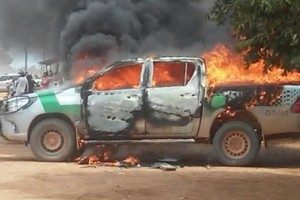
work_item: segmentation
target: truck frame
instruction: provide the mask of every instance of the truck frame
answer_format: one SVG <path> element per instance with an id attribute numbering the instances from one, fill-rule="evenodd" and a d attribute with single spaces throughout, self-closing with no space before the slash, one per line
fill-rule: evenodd
<path id="1" fill-rule="evenodd" d="M 120 143 L 153 142 L 160 140 L 168 142 L 184 141 L 203 142 L 212 144 L 217 160 L 226 165 L 245 165 L 251 163 L 261 147 L 261 143 L 276 137 L 286 137 L 300 134 L 300 86 L 296 84 L 281 85 L 277 84 L 263 84 L 240 83 L 229 85 L 218 85 L 211 88 L 207 80 L 204 60 L 191 57 L 162 57 L 144 59 L 140 58 L 120 61 L 99 71 L 96 75 L 88 79 L 80 86 L 63 89 L 57 91 L 49 90 L 6 100 L 4 104 L 4 111 L 1 116 L 2 134 L 6 139 L 22 141 L 29 143 L 33 152 L 38 159 L 44 161 L 64 161 L 69 160 L 83 143 L 115 144 Z"/>

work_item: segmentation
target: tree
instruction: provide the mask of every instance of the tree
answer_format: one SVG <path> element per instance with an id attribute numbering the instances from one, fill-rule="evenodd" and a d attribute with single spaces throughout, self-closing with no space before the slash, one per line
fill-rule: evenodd
<path id="1" fill-rule="evenodd" d="M 248 65 L 262 59 L 265 61 L 265 70 L 269 69 L 276 65 L 282 66 L 285 70 L 289 71 L 295 69 L 300 70 L 300 0 L 216 0 L 210 14 L 210 18 L 217 21 L 219 25 L 228 20 L 233 29 L 235 39 L 237 39 L 236 50 L 240 52 L 244 52 L 244 59 Z"/>

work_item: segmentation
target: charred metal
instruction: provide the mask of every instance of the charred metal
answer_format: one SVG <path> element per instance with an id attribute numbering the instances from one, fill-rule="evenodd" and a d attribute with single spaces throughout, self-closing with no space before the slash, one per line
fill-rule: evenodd
<path id="1" fill-rule="evenodd" d="M 100 74 L 90 79 L 83 87 L 81 94 L 84 108 L 83 117 L 88 125 L 88 131 L 94 133 L 91 137 L 92 139 L 110 136 L 114 137 L 123 136 L 132 132 L 143 132 L 147 134 L 153 126 L 165 128 L 169 125 L 181 127 L 189 126 L 189 124 L 194 123 L 194 119 L 199 117 L 199 110 L 201 110 L 203 94 L 199 93 L 204 90 L 199 81 L 199 77 L 204 70 L 201 62 L 197 59 L 181 57 L 181 58 L 166 57 L 155 59 L 134 59 L 112 65 L 108 69 L 104 74 Z M 123 74 L 118 74 L 118 69 L 126 71 L 126 66 L 140 67 L 138 75 L 131 72 L 131 79 L 121 78 L 119 82 L 125 81 L 123 86 L 121 84 L 122 90 L 115 90 L 116 84 L 109 85 L 109 81 L 116 77 L 119 78 Z M 159 71 L 159 67 L 163 69 L 167 69 L 173 65 L 184 72 L 181 74 L 166 74 L 169 70 Z M 160 83 L 156 73 L 164 73 L 168 80 Z M 102 77 L 110 73 L 115 75 L 106 80 L 106 86 L 101 82 Z M 134 130 L 140 126 L 144 127 L 144 129 Z M 134 80 L 135 78 L 139 80 L 137 85 Z M 101 87 L 111 87 L 104 90 Z M 166 84 L 171 84 L 166 88 Z M 132 86 L 133 81 L 136 85 Z M 181 76 L 182 80 L 177 77 Z M 184 85 L 186 87 L 179 87 Z M 129 76 L 124 74 L 123 76 Z"/>
<path id="2" fill-rule="evenodd" d="M 283 85 L 261 85 L 255 84 L 257 85 L 233 85 L 219 86 L 215 87 L 212 91 L 212 95 L 224 95 L 226 99 L 226 105 L 232 108 L 237 109 L 241 109 L 245 108 L 249 106 L 273 106 L 277 104 L 281 100 L 283 91 Z"/>

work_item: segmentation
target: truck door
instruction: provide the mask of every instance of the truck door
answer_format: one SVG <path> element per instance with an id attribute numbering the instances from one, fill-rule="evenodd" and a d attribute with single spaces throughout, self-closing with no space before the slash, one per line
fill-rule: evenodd
<path id="1" fill-rule="evenodd" d="M 90 83 L 89 90 L 85 105 L 85 119 L 89 134 L 91 139 L 100 139 L 106 137 L 113 137 L 115 136 L 128 137 L 128 134 L 141 133 L 145 131 L 145 125 L 136 126 L 136 123 L 142 114 L 143 100 L 142 96 L 145 89 L 142 85 L 143 79 L 142 75 L 145 70 L 143 63 L 137 63 L 133 64 L 130 64 L 114 67 L 110 70 L 102 75 L 96 78 Z M 144 123 L 142 121 L 138 123 Z"/>
<path id="2" fill-rule="evenodd" d="M 146 132 L 154 137 L 162 138 L 175 137 L 183 138 L 186 137 L 190 137 L 196 135 L 200 124 L 200 115 L 202 107 L 203 92 L 204 90 L 201 85 L 200 81 L 201 71 L 199 66 L 195 62 L 181 61 L 154 61 L 150 66 L 150 74 L 153 74 L 150 78 L 150 84 L 151 86 L 146 89 L 146 101 L 145 105 L 147 110 Z"/>

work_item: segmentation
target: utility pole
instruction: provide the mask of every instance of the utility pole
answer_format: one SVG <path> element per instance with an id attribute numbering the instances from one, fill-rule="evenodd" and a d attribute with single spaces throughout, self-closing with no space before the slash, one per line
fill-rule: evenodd
<path id="1" fill-rule="evenodd" d="M 25 72 L 27 72 L 27 69 L 28 65 L 27 67 L 28 61 L 28 46 L 27 37 L 25 40 Z"/>
<path id="2" fill-rule="evenodd" d="M 44 38 L 43 43 L 43 61 L 45 61 L 45 57 L 46 55 L 45 56 L 46 52 L 46 46 L 45 42 L 46 43 Z"/>

